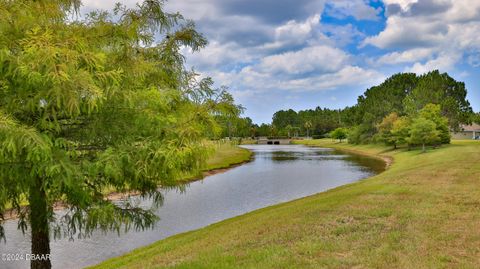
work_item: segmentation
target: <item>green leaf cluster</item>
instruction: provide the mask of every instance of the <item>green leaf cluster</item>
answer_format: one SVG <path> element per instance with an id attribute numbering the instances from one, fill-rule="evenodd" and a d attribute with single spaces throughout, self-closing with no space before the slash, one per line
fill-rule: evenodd
<path id="1" fill-rule="evenodd" d="M 338 128 L 336 129 L 330 133 L 330 137 L 333 139 L 337 139 L 341 142 L 348 137 L 348 130 L 345 128 Z"/>
<path id="2" fill-rule="evenodd" d="M 80 19 L 73 17 L 81 1 L 18 1 L 0 0 L 0 214 L 10 207 L 17 213 L 22 227 L 44 225 L 46 217 L 54 226 L 54 230 L 70 236 L 77 233 L 87 235 L 95 229 L 146 228 L 152 226 L 156 218 L 152 211 L 162 200 L 158 187 L 178 187 L 178 179 L 185 174 L 197 174 L 210 153 L 209 144 L 204 140 L 219 133 L 220 125 L 217 119 L 232 114 L 238 116 L 240 109 L 225 89 L 214 89 L 211 79 L 199 80 L 196 72 L 185 70 L 182 49 L 187 48 L 195 52 L 207 45 L 207 40 L 195 30 L 194 24 L 180 15 L 164 12 L 162 0 L 145 1 L 130 9 L 118 3 L 113 12 L 95 11 Z M 127 195 L 134 193 L 155 201 L 152 208 L 140 207 L 127 199 L 121 203 L 110 201 L 106 191 L 114 191 Z M 67 207 L 67 214 L 55 222 L 54 205 L 60 201 Z M 35 205 L 46 214 L 32 214 L 31 208 Z M 30 207 L 22 207 L 26 200 Z M 50 227 L 41 227 L 45 232 Z"/>
<path id="3" fill-rule="evenodd" d="M 382 142 L 388 145 L 393 145 L 395 149 L 397 146 L 402 144 L 415 145 L 422 145 L 424 149 L 426 145 L 432 145 L 450 143 L 450 135 L 447 118 L 441 115 L 441 110 L 440 105 L 428 104 L 415 115 L 399 117 L 396 113 L 391 113 L 384 118 L 381 123 L 377 125 L 377 139 Z"/>

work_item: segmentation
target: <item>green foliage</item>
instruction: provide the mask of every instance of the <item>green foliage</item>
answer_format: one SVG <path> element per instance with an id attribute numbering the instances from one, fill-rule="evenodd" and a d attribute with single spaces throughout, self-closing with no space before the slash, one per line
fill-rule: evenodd
<path id="1" fill-rule="evenodd" d="M 286 133 L 287 131 L 287 136 L 289 137 L 293 136 L 291 134 L 293 129 L 292 125 L 288 124 L 290 125 L 287 125 L 285 128 Z"/>
<path id="2" fill-rule="evenodd" d="M 440 105 L 440 109 L 442 116 L 448 117 L 449 126 L 454 129 L 458 129 L 460 124 L 465 123 L 469 123 L 469 118 L 472 112 L 472 109 L 467 99 L 466 100 L 467 93 L 464 82 L 458 82 L 445 73 L 441 74 L 436 70 L 420 76 L 416 86 L 404 101 L 405 112 L 409 114 L 415 114 L 429 103 Z"/>
<path id="3" fill-rule="evenodd" d="M 480 124 L 480 113 L 475 113 L 471 115 L 471 121 L 475 123 Z"/>
<path id="4" fill-rule="evenodd" d="M 304 122 L 304 128 L 306 129 L 307 133 L 307 137 L 311 136 L 310 135 L 310 131 L 313 126 L 312 122 L 309 120 L 308 120 Z"/>
<path id="5" fill-rule="evenodd" d="M 381 123 L 377 125 L 378 133 L 377 135 L 378 139 L 388 145 L 393 145 L 395 149 L 397 145 L 406 143 L 413 144 L 427 144 L 439 142 L 443 144 L 446 144 L 450 142 L 450 134 L 448 126 L 448 118 L 441 116 L 440 105 L 428 104 L 423 108 L 422 108 L 416 116 L 406 117 L 400 117 L 395 113 L 391 113 L 384 118 Z M 438 136 L 438 141 L 430 141 L 419 143 L 418 130 L 420 130 L 420 126 L 419 119 L 425 119 L 434 124 L 435 130 L 435 135 Z M 412 137 L 413 132 L 418 136 Z M 425 122 L 420 122 L 426 127 Z M 413 130 L 414 126 L 417 130 Z"/>
<path id="6" fill-rule="evenodd" d="M 436 129 L 436 124 L 432 121 L 428 119 L 421 117 L 418 118 L 414 119 L 411 125 L 409 135 L 410 135 L 407 140 L 410 144 L 419 144 L 423 146 L 423 151 L 425 151 L 425 144 L 434 144 L 440 142 L 439 132 Z"/>
<path id="7" fill-rule="evenodd" d="M 407 117 L 400 117 L 394 122 L 391 130 L 391 134 L 390 138 L 394 144 L 394 145 L 398 145 L 407 143 L 408 137 L 409 139 L 410 129 L 410 119 Z"/>
<path id="8" fill-rule="evenodd" d="M 456 81 L 447 74 L 441 74 L 437 71 L 433 71 L 424 75 L 418 77 L 414 74 L 399 74 L 393 76 L 380 85 L 367 90 L 364 95 L 359 97 L 356 116 L 358 124 L 361 125 L 358 137 L 363 136 L 359 142 L 366 142 L 377 133 L 374 126 L 378 126 L 387 115 L 394 112 L 400 116 L 407 115 L 415 119 L 422 108 L 430 103 L 438 105 L 440 109 L 440 115 L 447 118 L 447 125 L 445 125 L 445 120 L 437 121 L 438 117 L 432 119 L 437 125 L 439 129 L 442 143 L 449 143 L 449 128 L 456 129 L 462 123 L 469 123 L 469 115 L 471 115 L 471 109 L 466 97 L 466 91 L 464 83 Z"/>
<path id="9" fill-rule="evenodd" d="M 343 126 L 350 121 L 353 109 L 349 108 L 342 110 L 323 109 L 318 106 L 316 109 L 299 111 L 298 113 L 291 109 L 286 111 L 282 110 L 274 113 L 272 123 L 277 127 L 279 134 L 286 136 L 298 136 L 303 135 L 307 136 L 314 135 L 324 135 L 339 127 Z"/>
<path id="10" fill-rule="evenodd" d="M 439 135 L 440 141 L 442 144 L 446 144 L 450 143 L 451 136 L 450 133 L 448 121 L 448 118 L 442 116 L 441 111 L 441 106 L 439 105 L 432 104 L 428 104 L 423 108 L 421 109 L 419 113 L 419 117 L 423 117 L 424 118 L 430 120 L 435 123 L 436 127 L 436 131 L 437 130 Z"/>
<path id="11" fill-rule="evenodd" d="M 344 128 L 338 128 L 336 129 L 330 133 L 330 137 L 333 139 L 337 139 L 341 141 L 340 142 L 348 137 L 348 130 Z"/>
<path id="12" fill-rule="evenodd" d="M 271 128 L 269 124 L 262 124 L 259 126 L 255 127 L 256 129 L 256 134 L 257 136 L 261 136 L 265 137 L 270 136 L 270 130 Z"/>
<path id="13" fill-rule="evenodd" d="M 392 112 L 392 113 L 388 115 L 383 119 L 381 123 L 377 125 L 378 134 L 377 135 L 379 140 L 383 142 L 388 145 L 393 145 L 395 149 L 397 145 L 397 138 L 393 133 L 392 131 L 394 127 L 395 122 L 398 120 L 398 115 L 396 112 Z"/>
<path id="14" fill-rule="evenodd" d="M 277 112 L 273 115 L 272 124 L 276 126 L 277 128 L 282 129 L 286 128 L 288 125 L 293 126 L 299 126 L 300 123 L 299 120 L 297 112 L 291 109 L 290 109 L 286 111 L 281 110 Z"/>
<path id="15" fill-rule="evenodd" d="M 358 99 L 356 115 L 357 123 L 363 125 L 362 132 L 367 139 L 374 136 L 376 129 L 376 125 L 381 122 L 383 118 L 389 114 L 394 112 L 400 115 L 404 115 L 403 101 L 414 88 L 418 81 L 418 79 L 415 74 L 409 73 L 399 74 L 394 75 L 381 84 L 373 87 L 369 89 L 361 96 Z"/>
<path id="16" fill-rule="evenodd" d="M 458 130 L 460 124 L 468 124 L 479 119 L 473 112 L 466 98 L 467 93 L 464 83 L 456 81 L 447 74 L 442 74 L 437 71 L 433 71 L 421 76 L 412 73 L 396 74 L 389 78 L 379 85 L 366 90 L 364 94 L 359 97 L 356 105 L 339 110 L 323 109 L 318 107 L 314 110 L 307 110 L 296 112 L 292 110 L 280 111 L 274 114 L 273 121 L 283 134 L 288 133 L 285 129 L 287 125 L 303 128 L 303 133 L 309 133 L 311 128 L 314 135 L 322 135 L 340 127 L 346 127 L 350 130 L 349 139 L 350 143 L 358 144 L 379 141 L 395 146 L 399 137 L 392 136 L 391 129 L 393 125 L 392 118 L 388 117 L 394 113 L 399 117 L 407 116 L 412 119 L 417 117 L 423 108 L 429 104 L 436 105 L 435 111 L 431 112 L 432 117 L 426 117 L 436 124 L 442 143 L 450 143 L 449 130 Z M 310 122 L 312 127 L 306 127 L 305 122 Z M 402 138 L 400 143 L 405 143 Z M 405 137 L 403 131 L 401 137 Z"/>
<path id="17" fill-rule="evenodd" d="M 210 152 L 209 145 L 204 142 L 206 137 L 216 134 L 220 128 L 216 119 L 239 115 L 241 107 L 235 105 L 232 96 L 223 89 L 213 89 L 211 78 L 197 81 L 198 75 L 185 69 L 181 48 L 186 47 L 196 52 L 208 43 L 203 36 L 195 31 L 193 23 L 176 14 L 165 13 L 161 0 L 146 1 L 130 9 L 118 3 L 113 13 L 94 11 L 81 20 L 71 22 L 71 8 L 78 8 L 79 1 L 0 1 L 0 213 L 4 212 L 8 203 L 18 213 L 20 226 L 30 223 L 33 233 L 49 231 L 48 221 L 54 221 L 53 204 L 60 199 L 68 206 L 68 214 L 52 228 L 57 235 L 89 235 L 94 229 L 115 230 L 126 228 L 144 229 L 152 226 L 156 218 L 152 211 L 162 200 L 158 186 L 176 186 L 181 175 L 198 173 Z M 127 200 L 119 203 L 110 201 L 103 194 L 106 189 L 128 194 L 134 192 L 155 201 L 152 208 L 141 208 Z M 26 197 L 31 206 L 39 206 L 47 213 L 37 214 L 20 206 Z M 161 37 L 158 43 L 154 42 L 156 37 Z"/>
<path id="18" fill-rule="evenodd" d="M 369 125 L 365 124 L 361 124 L 356 126 L 349 129 L 348 140 L 349 143 L 354 144 L 364 144 L 372 142 L 372 138 L 370 134 L 371 130 Z"/>

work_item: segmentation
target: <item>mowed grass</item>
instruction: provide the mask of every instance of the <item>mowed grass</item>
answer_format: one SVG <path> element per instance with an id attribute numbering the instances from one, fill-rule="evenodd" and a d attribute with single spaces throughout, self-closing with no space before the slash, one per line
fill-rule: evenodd
<path id="1" fill-rule="evenodd" d="M 227 168 L 233 165 L 239 164 L 244 162 L 249 161 L 252 155 L 252 152 L 246 149 L 233 145 L 226 143 L 222 143 L 224 144 L 219 144 L 215 146 L 215 153 L 208 159 L 206 167 L 205 166 L 204 171 L 209 171 L 211 170 Z"/>
<path id="2" fill-rule="evenodd" d="M 328 140 L 305 141 L 310 145 L 340 148 L 374 156 L 390 156 L 395 160 L 388 170 L 374 177 L 305 198 L 259 210 L 194 231 L 174 236 L 137 250 L 126 255 L 108 260 L 94 268 L 480 268 L 480 143 L 476 141 L 455 141 L 451 144 L 423 154 L 419 151 L 391 150 L 385 147 L 372 145 L 356 146 L 335 143 Z"/>

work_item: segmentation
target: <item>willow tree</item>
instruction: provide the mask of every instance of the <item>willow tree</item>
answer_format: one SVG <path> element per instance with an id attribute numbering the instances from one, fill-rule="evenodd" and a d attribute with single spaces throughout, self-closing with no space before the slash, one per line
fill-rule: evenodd
<path id="1" fill-rule="evenodd" d="M 214 90 L 203 87 L 196 87 L 190 83 L 192 74 L 185 71 L 181 52 L 184 47 L 196 51 L 205 46 L 207 42 L 195 29 L 193 24 L 178 14 L 170 14 L 163 11 L 163 0 L 149 0 L 130 9 L 118 4 L 112 13 L 94 12 L 81 19 L 72 20 L 72 13 L 81 5 L 77 0 L 24 0 L 20 1 L 0 0 L 0 213 L 11 209 L 18 217 L 21 230 L 32 229 L 32 254 L 49 254 L 50 235 L 87 236 L 94 230 L 146 229 L 157 220 L 152 208 L 141 208 L 127 199 L 122 203 L 111 201 L 106 194 L 106 190 L 128 194 L 133 192 L 152 199 L 157 206 L 162 197 L 157 190 L 157 186 L 176 186 L 178 177 L 185 173 L 198 170 L 209 152 L 203 138 L 214 126 L 215 104 L 219 101 Z M 48 260 L 31 261 L 31 268 L 50 268 L 52 263 Z M 68 209 L 62 217 L 54 214 L 54 204 L 60 202 Z M 8 237 L 0 225 L 0 236 Z"/>

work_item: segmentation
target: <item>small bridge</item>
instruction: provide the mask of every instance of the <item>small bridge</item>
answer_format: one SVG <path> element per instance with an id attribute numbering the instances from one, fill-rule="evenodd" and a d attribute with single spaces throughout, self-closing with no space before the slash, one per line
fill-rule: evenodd
<path id="1" fill-rule="evenodd" d="M 257 140 L 257 144 L 262 145 L 286 145 L 291 144 L 291 139 L 281 138 L 283 139 L 265 138 L 260 138 Z"/>

